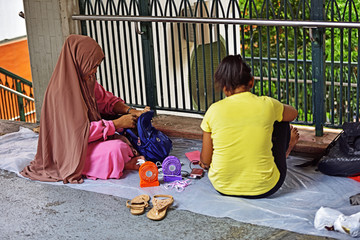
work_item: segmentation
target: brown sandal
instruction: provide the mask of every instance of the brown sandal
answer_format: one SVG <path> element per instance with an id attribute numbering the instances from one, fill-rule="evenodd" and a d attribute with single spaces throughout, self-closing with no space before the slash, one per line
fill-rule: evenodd
<path id="1" fill-rule="evenodd" d="M 174 201 L 173 197 L 170 195 L 154 195 L 152 200 L 153 208 L 147 213 L 147 217 L 152 220 L 161 220 L 166 216 L 167 210 L 167 209 Z M 166 198 L 164 199 L 158 199 L 160 198 Z"/>
<path id="2" fill-rule="evenodd" d="M 150 197 L 148 195 L 144 194 L 145 195 L 140 195 L 132 199 L 131 202 L 129 199 L 126 203 L 126 206 L 131 209 L 130 210 L 131 214 L 136 215 L 144 214 L 145 208 L 149 206 L 148 202 L 150 199 Z"/>

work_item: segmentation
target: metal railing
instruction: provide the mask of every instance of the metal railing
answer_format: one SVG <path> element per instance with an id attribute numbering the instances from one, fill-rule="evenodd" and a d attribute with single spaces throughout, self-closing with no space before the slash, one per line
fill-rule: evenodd
<path id="1" fill-rule="evenodd" d="M 123 16 L 101 15 L 92 15 L 91 17 L 87 15 L 73 15 L 72 18 L 74 20 L 78 20 L 85 21 L 83 20 L 104 21 L 118 21 L 135 22 L 133 23 L 142 22 L 172 23 L 211 24 L 228 24 L 260 26 L 265 26 L 290 27 L 313 28 L 325 27 L 323 28 L 360 28 L 360 23 L 348 22 L 336 22 L 314 21 L 275 20 L 244 19 L 222 18 L 223 19 L 215 18 L 187 17 L 176 17 L 134 16 Z"/>
<path id="2" fill-rule="evenodd" d="M 36 117 L 35 106 L 33 96 L 33 90 L 31 82 L 16 75 L 0 67 L 0 119 L 31 122 L 34 123 L 36 122 Z"/>
<path id="3" fill-rule="evenodd" d="M 295 122 L 299 124 L 315 125 L 317 135 L 322 135 L 323 126 L 340 127 L 344 121 L 359 121 L 359 72 L 360 40 L 355 40 L 360 32 L 360 25 L 356 9 L 360 4 L 349 1 L 309 1 L 303 0 L 274 2 L 269 0 L 249 0 L 245 1 L 225 0 L 204 1 L 174 0 L 80 0 L 80 15 L 73 16 L 73 20 L 80 20 L 82 25 L 82 33 L 93 37 L 102 47 L 106 56 L 98 74 L 101 83 L 108 90 L 123 98 L 126 102 L 134 106 L 150 105 L 153 109 L 203 114 L 213 102 L 223 98 L 222 93 L 215 89 L 213 75 L 222 58 L 229 54 L 241 54 L 250 64 L 257 83 L 254 89 L 254 94 L 271 96 L 298 109 L 299 115 Z"/>

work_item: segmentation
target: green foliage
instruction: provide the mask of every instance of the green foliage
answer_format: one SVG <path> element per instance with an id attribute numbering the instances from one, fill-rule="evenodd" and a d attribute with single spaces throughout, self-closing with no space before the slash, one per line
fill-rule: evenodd
<path id="1" fill-rule="evenodd" d="M 260 95 L 268 95 L 276 97 L 281 101 L 295 106 L 299 112 L 299 121 L 311 122 L 313 118 L 312 87 L 312 63 L 312 45 L 309 35 L 309 29 L 292 27 L 242 26 L 241 30 L 244 37 L 244 43 L 242 51 L 248 62 L 252 64 L 254 76 L 258 79 L 254 92 Z M 326 28 L 325 33 L 325 57 L 327 62 L 325 68 L 326 84 L 325 103 L 327 124 L 334 125 L 340 125 L 345 121 L 352 121 L 354 116 L 359 115 L 356 99 L 360 98 L 357 92 L 358 76 L 357 64 L 360 51 L 359 29 L 340 28 Z M 310 20 L 310 1 L 302 0 L 289 1 L 283 0 L 257 0 L 243 1 L 239 0 L 241 15 L 245 18 L 279 20 Z M 325 9 L 326 21 L 359 22 L 360 1 L 334 1 L 325 1 Z M 287 79 L 288 83 L 281 80 Z M 349 88 L 348 83 L 353 83 Z"/>

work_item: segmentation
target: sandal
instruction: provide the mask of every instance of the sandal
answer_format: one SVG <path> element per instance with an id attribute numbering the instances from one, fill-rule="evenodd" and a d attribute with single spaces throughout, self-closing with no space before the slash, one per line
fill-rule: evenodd
<path id="1" fill-rule="evenodd" d="M 150 197 L 148 195 L 144 194 L 145 195 L 140 195 L 132 199 L 131 202 L 129 199 L 126 203 L 126 206 L 131 209 L 130 210 L 131 214 L 136 215 L 144 214 L 145 208 L 149 206 L 148 202 L 150 199 Z"/>
<path id="2" fill-rule="evenodd" d="M 170 195 L 155 195 L 152 200 L 153 208 L 147 213 L 147 217 L 152 220 L 161 220 L 165 217 L 167 210 L 168 207 L 172 204 L 174 200 L 172 196 Z M 158 199 L 160 198 L 166 198 L 164 199 Z"/>

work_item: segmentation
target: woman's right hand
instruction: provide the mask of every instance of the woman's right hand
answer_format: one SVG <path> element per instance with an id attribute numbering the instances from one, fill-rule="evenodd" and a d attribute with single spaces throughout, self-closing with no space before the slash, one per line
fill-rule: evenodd
<path id="1" fill-rule="evenodd" d="M 113 121 L 115 128 L 115 129 L 124 128 L 135 128 L 137 120 L 138 117 L 134 114 L 126 114 L 114 120 Z"/>

